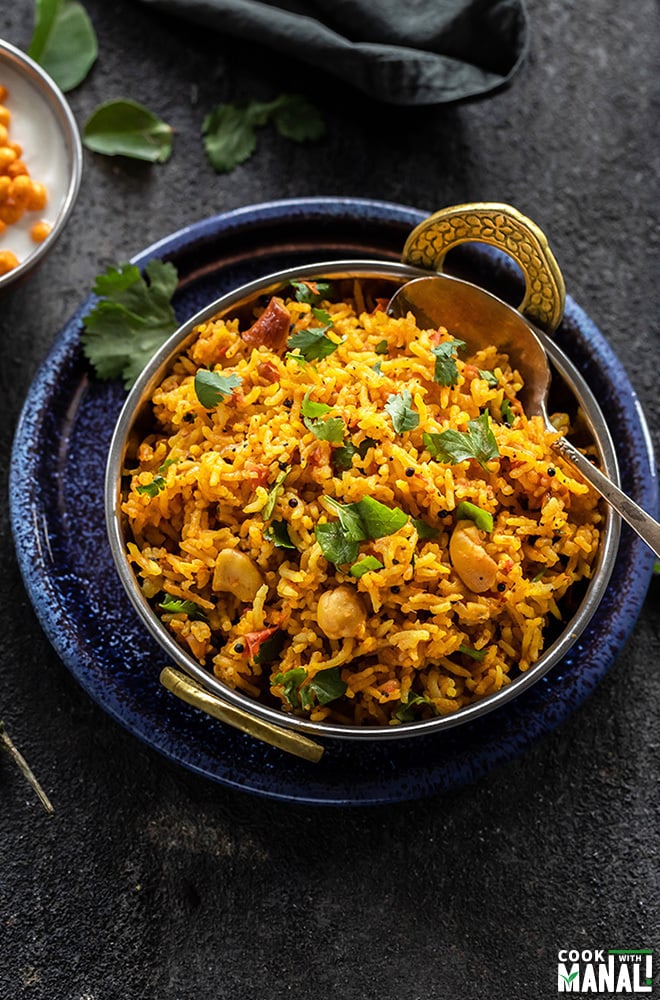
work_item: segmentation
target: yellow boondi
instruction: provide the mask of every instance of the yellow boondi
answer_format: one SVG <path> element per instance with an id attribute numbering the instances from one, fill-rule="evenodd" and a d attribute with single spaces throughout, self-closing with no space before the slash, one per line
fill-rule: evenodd
<path id="1" fill-rule="evenodd" d="M 522 380 L 493 346 L 468 359 L 446 330 L 419 330 L 413 318 L 390 319 L 379 302 L 364 302 L 359 287 L 353 300 L 312 305 L 292 299 L 278 305 L 287 311 L 285 341 L 276 343 L 268 322 L 239 332 L 238 320 L 205 322 L 153 395 L 153 432 L 141 443 L 123 508 L 135 540 L 127 547 L 145 593 L 176 640 L 228 686 L 307 718 L 351 724 L 388 724 L 448 714 L 502 688 L 539 658 L 550 618 L 561 621 L 561 600 L 575 582 L 590 577 L 598 548 L 601 519 L 596 495 L 551 449 L 552 441 L 569 427 L 566 415 L 555 415 L 556 435 L 537 416 L 527 419 L 516 397 Z M 199 369 L 222 375 L 214 401 L 194 386 Z"/>

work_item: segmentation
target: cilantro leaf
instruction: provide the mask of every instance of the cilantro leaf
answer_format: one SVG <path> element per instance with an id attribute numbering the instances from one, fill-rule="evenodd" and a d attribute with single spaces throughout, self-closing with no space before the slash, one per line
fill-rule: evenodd
<path id="1" fill-rule="evenodd" d="M 307 361 L 323 359 L 336 351 L 340 344 L 331 340 L 326 334 L 332 325 L 331 321 L 322 327 L 308 327 L 290 336 L 287 341 L 287 347 L 292 351 L 298 349 L 303 358 Z M 315 312 L 322 312 L 322 310 L 315 310 Z"/>
<path id="2" fill-rule="evenodd" d="M 395 533 L 408 521 L 408 515 L 399 508 L 391 508 L 368 496 L 358 502 L 349 504 L 341 504 L 333 498 L 325 496 L 325 501 L 338 516 L 339 521 L 325 524 L 318 524 L 315 529 L 316 538 L 326 559 L 336 565 L 356 561 L 359 551 L 359 542 L 368 539 L 375 539 Z"/>
<path id="3" fill-rule="evenodd" d="M 283 470 L 269 491 L 267 502 L 262 511 L 262 517 L 265 522 L 271 518 L 275 508 L 276 502 L 283 490 L 283 485 L 287 477 L 291 470 L 290 466 Z"/>
<path id="4" fill-rule="evenodd" d="M 412 393 L 408 390 L 404 390 L 399 394 L 393 394 L 389 395 L 385 406 L 386 411 L 390 414 L 395 432 L 401 434 L 409 430 L 415 429 L 419 424 L 420 419 L 418 414 L 414 408 L 412 402 Z"/>
<path id="5" fill-rule="evenodd" d="M 504 397 L 501 407 L 501 412 L 503 420 L 509 428 L 512 426 L 515 420 L 516 415 L 513 410 L 509 399 Z"/>
<path id="6" fill-rule="evenodd" d="M 73 0 L 37 0 L 35 7 L 35 27 L 27 54 L 41 65 L 55 81 L 64 94 L 71 91 L 85 79 L 98 54 L 98 43 L 93 26 L 83 5 Z"/>
<path id="7" fill-rule="evenodd" d="M 304 425 L 320 440 L 324 440 L 334 444 L 338 444 L 343 441 L 346 430 L 346 425 L 341 417 L 331 417 L 326 420 L 304 418 Z"/>
<path id="8" fill-rule="evenodd" d="M 161 475 L 155 475 L 150 483 L 136 486 L 136 492 L 139 494 L 145 494 L 152 498 L 158 495 L 166 486 L 166 479 Z"/>
<path id="9" fill-rule="evenodd" d="M 213 409 L 224 399 L 231 396 L 234 388 L 238 387 L 242 382 L 242 378 L 235 374 L 226 375 L 206 369 L 199 369 L 194 378 L 194 388 L 197 398 L 203 407 L 208 410 Z"/>
<path id="10" fill-rule="evenodd" d="M 315 304 L 324 299 L 329 298 L 332 293 L 332 285 L 327 282 L 311 281 L 310 280 L 292 280 L 291 285 L 294 290 L 294 294 L 297 301 L 310 304 Z"/>
<path id="11" fill-rule="evenodd" d="M 296 94 L 282 94 L 271 106 L 271 114 L 273 123 L 278 132 L 284 137 L 297 142 L 315 141 L 321 138 L 325 133 L 325 123 L 318 109 L 303 96 Z"/>
<path id="12" fill-rule="evenodd" d="M 352 467 L 354 455 L 358 455 L 361 459 L 365 458 L 367 453 L 370 448 L 375 446 L 377 442 L 373 439 L 367 437 L 356 447 L 350 440 L 346 440 L 342 447 L 333 450 L 332 457 L 332 463 L 335 470 L 340 472 L 349 470 Z"/>
<path id="13" fill-rule="evenodd" d="M 204 146 L 208 159 L 217 173 L 227 173 L 251 157 L 256 148 L 257 142 L 255 126 L 265 124 L 267 117 L 266 106 L 257 101 L 241 105 L 228 104 L 219 104 L 204 118 L 202 129 Z"/>
<path id="14" fill-rule="evenodd" d="M 402 701 L 400 707 L 395 713 L 395 717 L 398 721 L 405 722 L 410 722 L 415 720 L 415 712 L 414 710 L 416 706 L 430 706 L 437 716 L 437 711 L 433 702 L 428 696 L 410 693 L 406 702 Z"/>
<path id="15" fill-rule="evenodd" d="M 341 697 L 346 693 L 347 685 L 341 678 L 340 674 L 339 667 L 332 667 L 318 671 L 309 683 L 309 686 L 315 694 L 318 701 L 319 705 L 325 705 Z"/>
<path id="16" fill-rule="evenodd" d="M 271 685 L 281 685 L 283 688 L 283 694 L 290 707 L 293 708 L 300 706 L 299 691 L 300 685 L 306 680 L 307 672 L 304 667 L 297 667 L 285 672 L 276 674 L 272 679 Z"/>
<path id="17" fill-rule="evenodd" d="M 468 421 L 468 429 L 465 433 L 451 429 L 438 433 L 424 433 L 423 442 L 431 457 L 447 464 L 453 464 L 474 458 L 485 468 L 486 462 L 500 454 L 495 437 L 489 425 L 488 413 L 484 413 L 479 418 Z"/>
<path id="18" fill-rule="evenodd" d="M 309 397 L 310 397 L 312 390 L 309 390 L 305 395 L 301 405 L 301 412 L 304 417 L 316 418 L 324 415 L 332 410 L 332 406 L 322 403 L 311 401 Z"/>
<path id="19" fill-rule="evenodd" d="M 287 640 L 287 633 L 279 629 L 276 632 L 260 644 L 258 651 L 254 657 L 254 662 L 258 664 L 266 664 L 271 662 L 278 658 Z"/>
<path id="20" fill-rule="evenodd" d="M 493 518 L 491 514 L 478 506 L 467 501 L 461 501 L 456 508 L 456 520 L 467 519 L 474 521 L 478 528 L 489 533 L 493 532 Z"/>
<path id="21" fill-rule="evenodd" d="M 376 344 L 374 348 L 374 352 L 380 355 L 388 353 L 389 349 L 389 345 L 387 340 L 383 339 Z"/>
<path id="22" fill-rule="evenodd" d="M 91 363 L 97 376 L 102 379 L 122 377 L 126 388 L 130 387 L 151 357 L 178 325 L 170 300 L 177 286 L 177 271 L 173 264 L 153 259 L 147 264 L 143 277 L 136 266 L 127 263 L 108 268 L 104 273 L 98 276 L 93 291 L 101 299 L 83 319 L 84 329 L 81 337 L 84 354 Z"/>
<path id="23" fill-rule="evenodd" d="M 325 131 L 325 125 L 317 109 L 302 96 L 284 94 L 269 103 L 253 101 L 240 104 L 218 104 L 204 119 L 202 129 L 205 151 L 210 162 L 217 173 L 227 173 L 251 157 L 257 147 L 256 127 L 261 127 L 272 121 L 279 133 L 285 137 L 300 142 L 319 139 Z"/>
<path id="24" fill-rule="evenodd" d="M 379 561 L 375 556 L 368 555 L 352 565 L 349 571 L 350 575 L 356 578 L 360 578 L 367 572 L 379 570 L 384 568 L 383 563 Z"/>
<path id="25" fill-rule="evenodd" d="M 326 560 L 338 566 L 355 562 L 359 553 L 359 541 L 351 538 L 339 522 L 329 522 L 315 525 L 315 536 Z"/>
<path id="26" fill-rule="evenodd" d="M 191 620 L 198 620 L 207 621 L 207 616 L 204 610 L 194 602 L 189 600 L 177 598 L 170 595 L 166 594 L 157 607 L 169 613 L 186 613 Z"/>
<path id="27" fill-rule="evenodd" d="M 324 705 L 343 696 L 347 689 L 347 684 L 341 679 L 338 667 L 328 668 L 317 672 L 315 676 L 306 685 L 307 671 L 304 667 L 298 667 L 285 672 L 276 674 L 272 679 L 271 685 L 282 685 L 284 695 L 291 708 L 298 708 L 309 709 L 313 706 L 315 698 L 319 705 Z"/>
<path id="28" fill-rule="evenodd" d="M 439 536 L 439 529 L 433 527 L 429 525 L 421 519 L 413 518 L 412 521 L 420 541 L 423 540 L 434 539 Z"/>
<path id="29" fill-rule="evenodd" d="M 292 542 L 290 538 L 287 522 L 283 520 L 274 520 L 269 526 L 264 533 L 266 538 L 272 541 L 275 546 L 279 548 L 283 548 L 295 550 L 296 546 Z"/>
<path id="30" fill-rule="evenodd" d="M 456 362 L 456 351 L 465 345 L 464 341 L 457 339 L 453 339 L 441 343 L 431 348 L 431 352 L 435 357 L 434 381 L 443 386 L 452 386 L 456 383 L 458 376 L 458 370 Z"/>
<path id="31" fill-rule="evenodd" d="M 143 105 L 129 99 L 114 99 L 101 104 L 92 112 L 83 129 L 83 143 L 88 149 L 101 154 L 111 156 L 118 155 L 150 162 L 165 163 L 172 153 L 173 131 L 171 126 L 159 118 Z"/>
<path id="32" fill-rule="evenodd" d="M 498 385 L 498 380 L 494 373 L 490 370 L 486 370 L 478 369 L 479 375 L 482 379 L 486 381 L 490 386 L 495 387 Z"/>
<path id="33" fill-rule="evenodd" d="M 409 516 L 399 508 L 391 508 L 368 496 L 352 506 L 359 512 L 368 539 L 377 539 L 394 533 L 406 524 Z"/>

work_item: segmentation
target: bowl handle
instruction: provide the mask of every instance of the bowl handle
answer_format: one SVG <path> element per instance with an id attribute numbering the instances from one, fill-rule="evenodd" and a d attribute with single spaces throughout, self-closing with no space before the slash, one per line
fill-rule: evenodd
<path id="1" fill-rule="evenodd" d="M 274 725 L 233 706 L 208 692 L 191 678 L 170 667 L 164 667 L 160 675 L 160 682 L 165 688 L 185 702 L 203 711 L 217 719 L 271 745 L 309 761 L 318 762 L 325 750 L 321 745 L 301 735 L 279 726 Z"/>
<path id="2" fill-rule="evenodd" d="M 525 295 L 518 309 L 522 314 L 546 333 L 552 334 L 562 319 L 565 303 L 565 287 L 561 272 L 544 234 L 536 224 L 510 205 L 497 203 L 472 203 L 448 207 L 435 213 L 415 227 L 406 241 L 402 255 L 403 263 L 430 270 L 441 271 L 447 251 L 460 244 L 468 242 L 482 242 L 498 248 L 508 254 L 521 267 L 526 283 Z"/>

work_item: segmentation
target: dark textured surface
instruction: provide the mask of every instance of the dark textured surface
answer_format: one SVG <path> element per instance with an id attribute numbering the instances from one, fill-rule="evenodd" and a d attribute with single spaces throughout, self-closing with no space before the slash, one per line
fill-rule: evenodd
<path id="1" fill-rule="evenodd" d="M 214 786 L 169 764 L 122 730 L 87 698 L 48 646 L 21 585 L 2 504 L 4 642 L 0 713 L 53 799 L 57 812 L 49 820 L 6 762 L 0 764 L 0 997 L 69 1000 L 124 998 L 301 997 L 539 1000 L 557 994 L 557 948 L 660 947 L 658 908 L 658 668 L 660 587 L 654 583 L 632 638 L 605 680 L 573 717 L 520 758 L 463 790 L 415 804 L 333 811 L 273 803 Z M 657 388 L 658 331 L 657 4 L 529 2 L 532 53 L 510 89 L 482 103 L 412 112 L 380 108 L 306 70 L 158 17 L 130 2 L 86 2 L 100 38 L 101 55 L 92 76 L 69 100 L 80 123 L 98 102 L 122 94 L 141 99 L 177 127 L 175 154 L 166 166 L 150 167 L 88 156 L 80 199 L 61 243 L 34 278 L 0 302 L 1 455 L 5 466 L 17 415 L 38 364 L 99 270 L 178 228 L 214 212 L 271 198 L 333 194 L 380 198 L 429 209 L 466 200 L 510 200 L 548 232 L 571 294 L 609 337 L 642 401 L 657 449 L 660 444 L 660 403 Z M 284 88 L 303 88 L 327 113 L 330 136 L 320 145 L 299 149 L 264 131 L 257 157 L 227 177 L 214 176 L 197 139 L 202 116 L 216 101 L 251 96 L 267 99 Z M 26 48 L 32 28 L 28 4 L 0 12 L 0 37 Z"/>

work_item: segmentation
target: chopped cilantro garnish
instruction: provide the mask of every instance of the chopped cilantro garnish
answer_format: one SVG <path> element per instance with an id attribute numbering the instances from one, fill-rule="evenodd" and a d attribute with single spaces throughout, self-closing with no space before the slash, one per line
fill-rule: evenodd
<path id="1" fill-rule="evenodd" d="M 316 525 L 315 535 L 324 556 L 328 561 L 338 566 L 353 562 L 357 559 L 359 552 L 359 541 L 351 538 L 339 522 L 330 522 Z"/>
<path id="2" fill-rule="evenodd" d="M 307 361 L 323 359 L 336 351 L 340 343 L 332 341 L 327 335 L 327 331 L 331 329 L 333 325 L 330 314 L 320 309 L 312 309 L 313 314 L 323 325 L 319 327 L 308 327 L 293 334 L 287 339 L 287 346 L 291 351 L 298 350 L 303 358 Z"/>
<path id="3" fill-rule="evenodd" d="M 347 685 L 341 678 L 338 667 L 328 668 L 317 672 L 306 685 L 307 671 L 304 667 L 298 667 L 283 673 L 279 673 L 272 678 L 272 685 L 282 685 L 284 696 L 291 708 L 311 709 L 316 701 L 320 705 L 325 705 L 343 696 L 347 689 Z"/>
<path id="4" fill-rule="evenodd" d="M 352 467 L 354 455 L 358 455 L 361 459 L 365 458 L 367 453 L 370 448 L 376 445 L 376 441 L 371 438 L 366 438 L 356 447 L 350 440 L 346 440 L 341 447 L 333 450 L 332 457 L 332 463 L 335 471 L 343 472 L 348 470 Z"/>
<path id="5" fill-rule="evenodd" d="M 368 555 L 352 565 L 349 571 L 350 575 L 356 578 L 360 578 L 367 572 L 379 570 L 384 568 L 383 563 L 379 561 L 376 557 Z"/>
<path id="6" fill-rule="evenodd" d="M 328 299 L 332 293 L 332 284 L 325 282 L 304 280 L 292 280 L 291 285 L 294 290 L 294 294 L 297 301 L 310 304 L 316 304 L 324 299 Z"/>
<path id="7" fill-rule="evenodd" d="M 456 520 L 467 519 L 474 521 L 478 528 L 489 533 L 493 532 L 493 519 L 492 514 L 476 505 L 466 501 L 461 501 L 456 508 Z"/>
<path id="8" fill-rule="evenodd" d="M 311 390 L 309 390 L 305 395 L 301 405 L 301 412 L 304 417 L 314 418 L 322 416 L 326 414 L 332 410 L 332 406 L 322 403 L 318 403 L 310 400 Z"/>
<path id="9" fill-rule="evenodd" d="M 421 519 L 413 518 L 412 521 L 417 533 L 419 540 L 425 540 L 437 538 L 440 530 L 429 525 Z"/>
<path id="10" fill-rule="evenodd" d="M 301 407 L 304 425 L 319 439 L 328 441 L 334 444 L 342 443 L 346 429 L 343 419 L 339 417 L 332 417 L 325 420 L 319 418 L 331 411 L 332 407 L 326 404 L 313 402 L 309 398 L 312 390 L 308 390 L 304 398 Z"/>
<path id="11" fill-rule="evenodd" d="M 262 517 L 264 521 L 268 521 L 272 516 L 277 500 L 282 492 L 284 483 L 292 468 L 288 467 L 277 477 L 275 482 L 268 492 L 268 500 L 262 511 Z"/>
<path id="12" fill-rule="evenodd" d="M 382 376 L 382 363 L 383 362 L 379 361 L 370 367 L 372 368 L 372 369 L 377 375 Z"/>
<path id="13" fill-rule="evenodd" d="M 275 546 L 281 548 L 291 549 L 295 550 L 296 546 L 292 542 L 290 538 L 287 522 L 283 520 L 273 520 L 264 533 L 265 537 L 272 541 Z"/>
<path id="14" fill-rule="evenodd" d="M 388 340 L 384 339 L 375 345 L 374 350 L 376 354 L 387 354 L 389 350 Z"/>
<path id="15" fill-rule="evenodd" d="M 385 406 L 386 411 L 390 414 L 395 432 L 401 434 L 409 430 L 415 429 L 419 424 L 420 418 L 412 403 L 412 395 L 410 391 L 406 389 L 399 394 L 393 394 L 389 395 Z"/>
<path id="16" fill-rule="evenodd" d="M 275 633 L 261 643 L 259 647 L 258 651 L 254 657 L 254 662 L 258 664 L 266 664 L 271 662 L 278 658 L 287 639 L 287 633 L 279 629 Z"/>
<path id="17" fill-rule="evenodd" d="M 488 414 L 484 413 L 479 418 L 468 421 L 468 429 L 465 433 L 451 429 L 438 433 L 424 433 L 423 442 L 431 457 L 447 464 L 457 463 L 474 458 L 485 468 L 486 462 L 500 455 L 495 436 L 490 428 Z"/>
<path id="18" fill-rule="evenodd" d="M 441 343 L 431 348 L 431 352 L 435 357 L 434 381 L 443 386 L 454 386 L 458 377 L 458 368 L 456 362 L 456 351 L 465 346 L 465 342 L 458 339 L 453 339 Z"/>
<path id="19" fill-rule="evenodd" d="M 504 398 L 501 407 L 501 411 L 502 417 L 507 426 L 511 427 L 513 425 L 516 416 L 512 408 L 510 400 L 508 398 Z"/>
<path id="20" fill-rule="evenodd" d="M 145 494 L 152 498 L 158 495 L 166 486 L 166 479 L 161 475 L 157 474 L 153 478 L 151 482 L 147 484 L 141 484 L 136 487 L 136 492 L 140 494 Z"/>
<path id="21" fill-rule="evenodd" d="M 331 417 L 326 420 L 304 418 L 305 426 L 320 440 L 324 440 L 337 445 L 343 441 L 346 430 L 346 425 L 341 417 Z"/>
<path id="22" fill-rule="evenodd" d="M 239 386 L 242 382 L 242 378 L 235 374 L 226 375 L 205 369 L 199 369 L 195 376 L 194 383 L 195 394 L 200 403 L 205 409 L 210 410 L 217 406 L 222 400 L 232 395 L 233 389 Z"/>
<path id="23" fill-rule="evenodd" d="M 85 356 L 91 363 L 98 378 L 105 379 L 121 377 L 128 390 L 150 358 L 176 328 L 178 324 L 171 302 L 178 280 L 177 271 L 173 264 L 153 259 L 146 265 L 143 277 L 136 266 L 126 263 L 108 269 L 97 277 L 93 290 L 100 300 L 83 319 L 84 329 L 81 339 Z"/>
<path id="24" fill-rule="evenodd" d="M 417 706 L 428 706 L 432 708 L 435 714 L 437 714 L 436 708 L 432 700 L 426 695 L 409 694 L 407 702 L 401 702 L 401 706 L 395 713 L 395 718 L 401 722 L 409 722 L 414 721 L 415 715 L 414 708 Z"/>
<path id="25" fill-rule="evenodd" d="M 193 601 L 177 598 L 166 594 L 157 607 L 168 613 L 186 613 L 191 620 L 201 620 L 205 621 L 207 617 L 205 611 Z"/>
<path id="26" fill-rule="evenodd" d="M 408 521 L 408 515 L 399 508 L 390 508 L 369 496 L 356 503 L 342 504 L 326 495 L 325 500 L 339 517 L 339 522 L 317 525 L 315 531 L 316 537 L 326 559 L 336 565 L 356 561 L 359 550 L 359 542 L 368 539 L 375 539 L 395 533 Z"/>
<path id="27" fill-rule="evenodd" d="M 486 381 L 490 386 L 494 387 L 498 385 L 498 379 L 492 371 L 478 369 L 479 375 L 482 379 Z"/>

